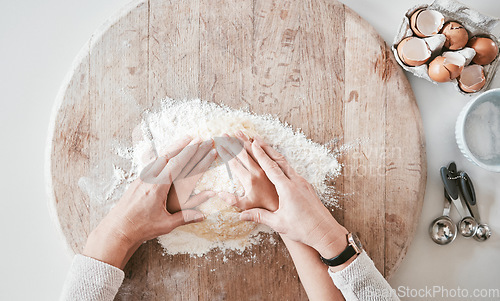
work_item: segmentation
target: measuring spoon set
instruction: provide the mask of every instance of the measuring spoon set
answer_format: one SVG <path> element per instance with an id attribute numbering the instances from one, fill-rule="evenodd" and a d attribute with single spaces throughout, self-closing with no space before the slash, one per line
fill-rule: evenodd
<path id="1" fill-rule="evenodd" d="M 486 241 L 491 235 L 491 230 L 487 224 L 481 224 L 479 212 L 477 208 L 476 197 L 472 181 L 466 172 L 461 171 L 457 171 L 456 165 L 453 161 L 448 167 L 442 167 L 440 171 L 444 186 L 444 194 L 445 198 L 443 215 L 435 219 L 431 224 L 429 228 L 429 232 L 432 239 L 436 244 L 445 245 L 451 243 L 455 238 L 458 232 L 463 236 L 467 238 L 473 237 L 476 241 Z M 456 224 L 452 221 L 449 215 L 452 202 L 462 219 Z"/>

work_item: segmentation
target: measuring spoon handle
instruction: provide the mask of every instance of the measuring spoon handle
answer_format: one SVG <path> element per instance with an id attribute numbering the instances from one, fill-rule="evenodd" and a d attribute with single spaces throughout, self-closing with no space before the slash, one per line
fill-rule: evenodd
<path id="1" fill-rule="evenodd" d="M 444 204 L 443 216 L 449 216 L 451 207 L 451 203 L 452 201 L 450 197 L 447 192 L 446 187 L 444 190 L 445 201 Z"/>
<path id="2" fill-rule="evenodd" d="M 455 176 L 456 168 L 456 166 L 453 161 L 448 167 L 442 167 L 440 170 L 441 178 L 448 195 L 453 199 L 457 199 L 458 197 L 458 191 L 457 184 Z"/>
<path id="3" fill-rule="evenodd" d="M 480 220 L 480 217 L 476 202 L 476 196 L 474 188 L 472 181 L 466 172 L 461 172 L 460 174 L 459 185 L 460 191 L 471 214 L 479 224 Z"/>

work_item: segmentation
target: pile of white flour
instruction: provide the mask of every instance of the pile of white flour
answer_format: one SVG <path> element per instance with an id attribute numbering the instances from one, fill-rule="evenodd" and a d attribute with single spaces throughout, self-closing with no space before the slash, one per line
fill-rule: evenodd
<path id="1" fill-rule="evenodd" d="M 325 205 L 336 206 L 333 188 L 325 182 L 338 176 L 341 168 L 334 154 L 327 148 L 306 138 L 300 131 L 294 131 L 291 126 L 281 123 L 276 117 L 255 115 L 249 112 L 230 108 L 199 100 L 188 100 L 180 101 L 165 99 L 158 111 L 148 112 L 141 124 L 134 132 L 135 140 L 133 147 L 116 149 L 118 155 L 131 161 L 131 171 L 122 172 L 116 167 L 110 182 L 119 185 L 125 185 L 133 181 L 144 167 L 155 158 L 156 154 L 160 154 L 174 141 L 187 135 L 208 140 L 226 133 L 230 135 L 240 130 L 251 136 L 258 135 L 284 155 L 295 170 L 313 185 Z M 213 249 L 242 251 L 248 246 L 260 242 L 259 233 L 271 231 L 267 227 L 249 222 L 239 221 L 239 210 L 228 205 L 217 196 L 198 207 L 207 217 L 203 222 L 180 227 L 158 239 L 167 254 L 185 253 L 200 256 Z M 222 191 L 244 195 L 244 189 L 235 177 L 231 178 L 224 163 L 217 159 L 199 181 L 194 193 L 205 190 Z M 115 195 L 111 190 L 106 195 Z"/>
<path id="2" fill-rule="evenodd" d="M 483 102 L 476 107 L 468 116 L 465 125 L 465 138 L 469 147 L 471 152 L 481 161 L 488 164 L 500 164 L 500 105 L 495 105 L 494 102 Z"/>

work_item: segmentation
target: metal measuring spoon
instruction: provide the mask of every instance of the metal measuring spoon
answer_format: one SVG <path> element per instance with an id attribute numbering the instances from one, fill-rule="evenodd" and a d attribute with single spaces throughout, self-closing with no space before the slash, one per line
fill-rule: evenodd
<path id="1" fill-rule="evenodd" d="M 479 226 L 477 222 L 474 218 L 470 216 L 465 216 L 459 223 L 459 230 L 462 236 L 466 237 L 467 238 L 474 236 L 477 232 Z"/>
<path id="2" fill-rule="evenodd" d="M 457 181 L 460 177 L 458 173 L 456 168 L 456 164 L 453 162 L 449 164 L 448 168 L 444 167 L 441 168 L 441 174 L 447 196 L 453 203 L 457 209 L 458 213 L 462 218 L 458 224 L 458 228 L 461 235 L 467 238 L 471 237 L 475 235 L 478 227 L 478 224 L 474 218 L 467 212 L 459 195 L 459 189 Z"/>
<path id="3" fill-rule="evenodd" d="M 457 228 L 455 224 L 449 216 L 449 214 L 451 207 L 451 200 L 445 188 L 444 194 L 445 196 L 445 201 L 444 206 L 443 215 L 435 219 L 431 224 L 429 228 L 429 233 L 432 240 L 436 243 L 441 245 L 445 245 L 450 243 L 456 238 Z"/>
<path id="4" fill-rule="evenodd" d="M 470 178 L 466 172 L 460 172 L 460 178 L 459 185 L 461 192 L 472 215 L 478 224 L 477 230 L 473 238 L 479 241 L 484 241 L 488 239 L 491 235 L 491 231 L 490 227 L 486 224 L 481 224 L 479 212 L 477 207 L 475 191 L 472 182 Z"/>

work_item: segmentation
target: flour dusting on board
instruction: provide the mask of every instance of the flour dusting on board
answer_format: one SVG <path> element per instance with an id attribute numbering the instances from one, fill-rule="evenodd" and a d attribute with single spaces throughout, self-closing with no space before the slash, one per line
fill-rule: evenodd
<path id="1" fill-rule="evenodd" d="M 157 154 L 161 154 L 174 141 L 188 135 L 206 140 L 221 136 L 226 133 L 231 135 L 240 130 L 250 136 L 258 135 L 284 155 L 295 170 L 309 182 L 311 183 L 325 205 L 336 206 L 335 192 L 327 182 L 339 175 L 341 167 L 336 159 L 336 155 L 326 147 L 310 140 L 299 130 L 295 131 L 291 126 L 282 123 L 275 117 L 269 115 L 263 116 L 199 100 L 186 100 L 180 101 L 165 99 L 160 109 L 146 114 L 140 126 L 134 132 L 136 143 L 130 148 L 118 147 L 114 152 L 131 163 L 130 172 L 115 171 L 109 183 L 129 185 L 139 175 L 141 170 L 155 158 Z M 200 257 L 213 249 L 242 251 L 249 246 L 260 243 L 262 239 L 261 233 L 272 231 L 265 226 L 239 220 L 239 209 L 228 205 L 216 196 L 196 208 L 204 213 L 207 218 L 203 222 L 182 226 L 169 233 L 158 238 L 166 254 L 185 253 Z M 207 189 L 217 192 L 227 192 L 243 195 L 244 189 L 237 179 L 229 175 L 224 163 L 218 159 L 197 183 L 194 194 Z M 116 190 L 122 191 L 125 187 L 115 188 L 101 193 L 109 204 L 115 203 L 108 196 L 117 195 Z"/>

